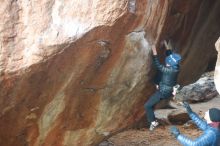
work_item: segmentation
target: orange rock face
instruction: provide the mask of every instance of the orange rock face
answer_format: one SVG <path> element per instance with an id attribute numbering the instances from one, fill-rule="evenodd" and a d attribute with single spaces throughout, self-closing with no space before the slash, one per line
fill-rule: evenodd
<path id="1" fill-rule="evenodd" d="M 184 58 L 183 65 L 183 70 L 180 75 L 180 82 L 185 83 L 192 81 L 205 71 L 209 63 L 215 56 L 213 43 L 219 34 L 215 31 L 219 29 L 219 1 L 214 2 L 182 0 L 171 1 L 165 0 L 154 1 L 150 0 L 101 0 L 97 1 L 89 0 L 67 0 L 63 1 L 57 0 L 20 1 L 8 0 L 2 2 L 0 6 L 0 42 L 0 110 L 0 146 L 21 146 L 25 145 L 32 146 L 78 146 L 95 145 L 107 137 L 139 120 L 144 114 L 143 104 L 155 89 L 151 82 L 152 77 L 151 54 L 150 48 L 153 43 L 158 43 L 163 39 L 169 37 L 173 40 Z M 209 36 L 202 36 L 205 32 Z M 208 39 L 209 43 L 203 40 Z"/>

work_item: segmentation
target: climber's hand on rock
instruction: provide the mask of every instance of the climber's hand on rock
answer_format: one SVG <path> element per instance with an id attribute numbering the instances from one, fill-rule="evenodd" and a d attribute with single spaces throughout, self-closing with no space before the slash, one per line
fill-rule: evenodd
<path id="1" fill-rule="evenodd" d="M 164 40 L 163 43 L 166 49 L 168 50 L 169 48 L 168 44 L 166 40 Z"/>
<path id="2" fill-rule="evenodd" d="M 157 55 L 157 53 L 156 46 L 154 44 L 152 47 L 153 55 Z"/>

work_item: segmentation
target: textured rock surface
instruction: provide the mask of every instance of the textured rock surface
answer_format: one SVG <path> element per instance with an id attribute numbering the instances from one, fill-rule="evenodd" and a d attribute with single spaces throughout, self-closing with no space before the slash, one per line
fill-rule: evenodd
<path id="1" fill-rule="evenodd" d="M 143 115 L 143 106 L 144 102 L 154 90 L 150 82 L 151 76 L 151 60 L 149 48 L 152 42 L 158 42 L 168 36 L 172 38 L 179 50 L 184 55 L 183 70 L 180 76 L 180 80 L 183 84 L 196 79 L 206 70 L 209 62 L 213 60 L 215 55 L 213 43 L 219 35 L 219 11 L 220 2 L 216 0 L 211 2 L 206 0 L 185 1 L 179 0 L 174 1 L 162 0 L 153 1 L 133 0 L 101 0 L 97 1 L 85 0 L 81 1 L 77 0 L 40 0 L 36 1 L 16 0 L 1 1 L 0 12 L 0 76 L 0 145 L 8 146 L 23 145 L 37 146 L 41 145 L 50 146 L 95 145 L 104 138 L 133 123 Z"/>
<path id="2" fill-rule="evenodd" d="M 180 93 L 176 94 L 175 99 L 179 101 L 184 101 L 182 100 L 189 102 L 189 103 L 202 102 L 209 100 L 215 97 L 219 94 L 216 89 L 215 87 L 214 80 L 214 72 L 210 72 L 202 75 L 201 78 L 194 83 L 183 87 L 179 92 Z"/>

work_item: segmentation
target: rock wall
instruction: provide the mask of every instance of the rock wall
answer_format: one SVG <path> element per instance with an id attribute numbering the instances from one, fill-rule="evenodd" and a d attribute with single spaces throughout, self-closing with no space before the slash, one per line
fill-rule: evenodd
<path id="1" fill-rule="evenodd" d="M 215 85 L 218 92 L 219 94 L 220 92 L 220 53 L 219 55 L 220 47 L 220 38 L 216 41 L 215 45 L 217 52 L 218 50 L 218 55 L 216 63 L 215 71 L 214 76 Z"/>
<path id="2" fill-rule="evenodd" d="M 150 48 L 153 43 L 159 44 L 160 40 L 168 37 L 172 39 L 184 59 L 180 76 L 180 83 L 185 84 L 195 80 L 206 70 L 209 63 L 216 56 L 213 44 L 219 34 L 219 8 L 220 2 L 216 0 L 211 1 L 205 0 L 174 0 L 145 0 L 101 0 L 97 1 L 91 0 L 80 1 L 76 0 L 40 0 L 36 1 L 16 0 L 2 1 L 0 8 L 1 19 L 0 28 L 0 92 L 0 145 L 9 146 L 21 146 L 25 145 L 34 146 L 55 146 L 94 145 L 107 137 L 139 120 L 144 114 L 143 104 L 155 89 L 151 82 L 153 73 L 151 62 L 151 55 Z"/>

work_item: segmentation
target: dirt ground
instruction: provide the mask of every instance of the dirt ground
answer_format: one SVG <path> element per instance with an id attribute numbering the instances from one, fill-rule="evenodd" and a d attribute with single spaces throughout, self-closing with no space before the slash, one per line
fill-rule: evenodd
<path id="1" fill-rule="evenodd" d="M 131 129 L 124 132 L 118 134 L 105 141 L 98 146 L 181 146 L 175 138 L 170 134 L 169 129 L 171 127 L 167 126 L 160 126 L 152 132 L 145 128 L 139 130 Z M 198 129 L 191 126 L 190 127 L 182 126 L 177 126 L 180 130 L 181 133 L 192 138 L 194 138 L 200 135 L 202 133 Z"/>

